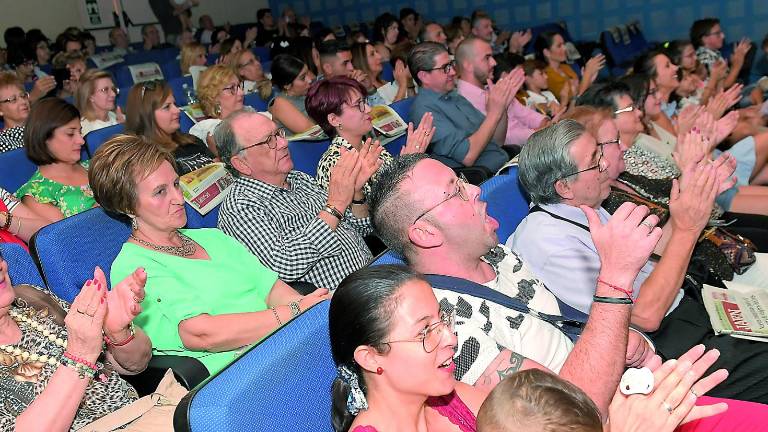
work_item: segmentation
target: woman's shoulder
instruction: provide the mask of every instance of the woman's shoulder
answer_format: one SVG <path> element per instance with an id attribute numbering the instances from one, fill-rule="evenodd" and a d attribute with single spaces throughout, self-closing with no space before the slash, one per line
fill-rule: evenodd
<path id="1" fill-rule="evenodd" d="M 59 184 L 43 176 L 38 168 L 26 183 L 18 188 L 15 194 L 17 197 L 22 198 L 27 195 L 37 198 L 39 196 L 50 192 Z"/>

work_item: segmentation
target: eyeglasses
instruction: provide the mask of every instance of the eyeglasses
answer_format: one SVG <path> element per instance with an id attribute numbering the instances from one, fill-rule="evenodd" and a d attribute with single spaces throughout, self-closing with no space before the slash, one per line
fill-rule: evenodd
<path id="1" fill-rule="evenodd" d="M 564 179 L 578 174 L 596 169 L 601 173 L 606 171 L 607 167 L 604 162 L 604 155 L 602 145 L 600 148 L 600 153 L 596 164 L 587 168 L 565 175 L 559 179 Z"/>
<path id="2" fill-rule="evenodd" d="M 469 201 L 469 196 L 466 190 L 466 186 L 468 183 L 468 181 L 464 175 L 460 174 L 456 182 L 456 190 L 447 196 L 447 197 L 419 215 L 414 221 L 413 224 L 414 224 L 422 217 L 442 204 L 457 196 L 464 201 Z"/>
<path id="3" fill-rule="evenodd" d="M 142 83 L 141 98 L 143 101 L 145 93 L 147 90 L 152 91 L 156 90 L 156 89 L 161 81 L 162 80 L 150 80 L 152 81 L 147 81 Z"/>
<path id="4" fill-rule="evenodd" d="M 119 88 L 112 86 L 107 86 L 109 87 L 105 87 L 101 88 L 95 90 L 98 92 L 102 92 L 100 93 L 108 94 L 111 90 L 115 95 L 119 95 L 120 91 Z"/>
<path id="5" fill-rule="evenodd" d="M 621 145 L 621 141 L 620 137 L 617 137 L 616 139 L 603 142 L 599 142 L 596 144 L 602 148 L 604 145 L 617 144 Z"/>
<path id="6" fill-rule="evenodd" d="M 245 82 L 241 81 L 237 84 L 231 85 L 222 89 L 222 92 L 226 92 L 233 96 L 235 96 L 238 92 L 238 90 L 243 93 L 244 89 L 244 83 Z"/>
<path id="7" fill-rule="evenodd" d="M 9 98 L 2 100 L 0 100 L 0 104 L 14 104 L 19 100 L 28 100 L 29 98 L 29 93 L 25 91 L 19 94 Z"/>
<path id="8" fill-rule="evenodd" d="M 275 149 L 277 146 L 277 139 L 285 139 L 286 135 L 286 130 L 283 128 L 278 128 L 275 132 L 271 133 L 265 140 L 256 143 L 242 148 L 238 151 L 241 152 L 254 147 L 266 144 L 270 149 Z"/>
<path id="9" fill-rule="evenodd" d="M 631 105 L 630 106 L 623 108 L 615 110 L 613 114 L 616 115 L 623 113 L 629 112 L 633 112 L 635 109 L 635 107 Z"/>
<path id="10" fill-rule="evenodd" d="M 455 69 L 456 64 L 455 60 L 453 60 L 448 63 L 442 66 L 437 67 L 427 70 L 429 71 L 442 70 L 444 74 L 449 74 L 451 71 Z"/>
<path id="11" fill-rule="evenodd" d="M 238 64 L 238 68 L 243 68 L 254 64 L 256 61 L 255 59 L 251 59 L 246 62 L 241 64 Z"/>
<path id="12" fill-rule="evenodd" d="M 365 113 L 365 110 L 368 105 L 368 104 L 365 98 L 362 98 L 357 101 L 353 103 L 347 103 L 347 105 L 351 107 L 356 108 L 362 113 Z"/>
<path id="13" fill-rule="evenodd" d="M 434 351 L 440 346 L 444 339 L 445 332 L 441 331 L 443 326 L 452 334 L 455 332 L 455 308 L 451 312 L 441 311 L 439 321 L 425 327 L 415 339 L 397 340 L 383 342 L 383 344 L 388 344 L 406 342 L 421 342 L 425 352 L 430 353 Z"/>

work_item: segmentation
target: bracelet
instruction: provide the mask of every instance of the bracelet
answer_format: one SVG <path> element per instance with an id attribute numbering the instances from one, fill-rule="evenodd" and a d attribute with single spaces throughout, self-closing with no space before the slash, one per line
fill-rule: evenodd
<path id="1" fill-rule="evenodd" d="M 77 372 L 80 379 L 91 378 L 96 376 L 97 372 L 97 365 L 95 364 L 73 355 L 65 351 L 62 356 L 61 364 L 74 370 Z"/>
<path id="2" fill-rule="evenodd" d="M 10 227 L 12 222 L 12 216 L 10 212 L 2 212 L 6 217 L 6 221 L 2 228 L 0 229 L 5 230 L 9 230 Z"/>
<path id="3" fill-rule="evenodd" d="M 598 277 L 597 282 L 605 285 L 614 290 L 624 293 L 627 297 L 631 298 L 632 296 L 632 291 L 627 289 L 622 288 L 616 285 L 611 284 L 599 278 Z"/>
<path id="4" fill-rule="evenodd" d="M 366 203 L 366 199 L 364 196 L 362 200 L 356 200 L 354 199 L 350 202 L 354 205 L 363 205 Z"/>
<path id="5" fill-rule="evenodd" d="M 340 221 L 344 220 L 343 219 L 343 214 L 337 209 L 333 206 L 329 204 L 327 204 L 325 208 L 323 210 L 329 213 L 335 217 Z"/>
<path id="6" fill-rule="evenodd" d="M 272 310 L 273 314 L 279 325 L 280 326 L 284 325 L 283 324 L 283 323 L 280 319 L 275 307 L 271 307 L 270 309 Z"/>
<path id="7" fill-rule="evenodd" d="M 129 329 L 130 335 L 124 340 L 120 342 L 113 342 L 105 333 L 103 338 L 107 345 L 109 345 L 117 347 L 121 347 L 126 345 L 132 341 L 135 337 L 135 329 L 132 321 L 129 325 Z"/>
<path id="8" fill-rule="evenodd" d="M 604 296 L 593 296 L 593 301 L 598 303 L 617 304 L 628 304 L 630 305 L 635 303 L 632 298 L 603 297 Z"/>
<path id="9" fill-rule="evenodd" d="M 22 222 L 22 218 L 20 217 L 18 217 L 16 218 L 17 222 L 17 229 L 15 235 L 19 235 L 21 231 Z"/>
<path id="10" fill-rule="evenodd" d="M 289 306 L 291 310 L 291 316 L 294 317 L 300 314 L 301 310 L 299 305 L 297 301 L 289 302 Z"/>

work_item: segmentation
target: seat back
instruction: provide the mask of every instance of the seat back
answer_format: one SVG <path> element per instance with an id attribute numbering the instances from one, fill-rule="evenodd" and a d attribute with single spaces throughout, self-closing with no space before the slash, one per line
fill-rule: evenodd
<path id="1" fill-rule="evenodd" d="M 180 127 L 180 131 L 184 133 L 188 133 L 190 129 L 194 126 L 196 122 L 190 117 L 188 113 L 182 110 L 179 117 Z"/>
<path id="2" fill-rule="evenodd" d="M 271 60 L 270 50 L 269 47 L 261 47 L 257 46 L 252 48 L 252 51 L 257 57 L 261 63 L 267 62 Z"/>
<path id="3" fill-rule="evenodd" d="M 28 159 L 25 148 L 20 148 L 9 151 L 0 153 L 0 187 L 12 193 L 13 193 L 22 185 L 28 181 L 35 172 L 37 167 L 33 162 Z"/>
<path id="4" fill-rule="evenodd" d="M 251 348 L 232 364 L 187 394 L 176 408 L 174 419 L 174 430 L 182 431 L 332 431 L 330 412 L 331 404 L 331 386 L 337 372 L 331 355 L 328 328 L 329 301 L 323 301 L 297 317 Z"/>
<path id="5" fill-rule="evenodd" d="M 262 112 L 267 111 L 268 105 L 267 107 L 267 102 L 262 99 L 260 95 L 256 92 L 245 95 L 244 98 L 243 103 L 245 106 L 249 106 L 253 108 L 257 111 Z"/>
<path id="6" fill-rule="evenodd" d="M 220 209 L 220 204 L 204 215 L 200 213 L 187 203 L 185 203 L 185 210 L 187 218 L 187 222 L 186 227 L 191 229 L 204 228 L 216 228 Z"/>
<path id="7" fill-rule="evenodd" d="M 44 227 L 34 235 L 30 244 L 31 251 L 46 284 L 57 296 L 70 303 L 78 293 L 85 281 L 92 278 L 95 266 L 100 266 L 108 280 L 112 263 L 130 234 L 130 228 L 128 224 L 109 215 L 102 208 L 94 208 Z"/>
<path id="8" fill-rule="evenodd" d="M 370 264 L 373 266 L 378 265 L 397 264 L 406 265 L 406 264 L 402 256 L 389 249 L 387 249 L 375 258 Z"/>
<path id="9" fill-rule="evenodd" d="M 92 157 L 100 146 L 105 142 L 115 135 L 123 132 L 125 128 L 124 124 L 118 124 L 99 129 L 94 130 L 85 135 L 86 146 L 91 156 Z"/>
<path id="10" fill-rule="evenodd" d="M 34 262 L 31 256 L 21 245 L 12 243 L 0 243 L 0 254 L 7 263 L 10 278 L 13 285 L 28 284 L 35 285 L 41 287 L 46 287 L 37 267 Z"/>
<path id="11" fill-rule="evenodd" d="M 393 68 L 390 62 L 385 62 L 380 66 L 382 66 L 381 79 L 386 82 L 391 82 L 394 78 L 393 71 L 394 73 Z"/>
<path id="12" fill-rule="evenodd" d="M 295 169 L 308 174 L 314 177 L 317 173 L 317 166 L 323 154 L 331 144 L 329 140 L 321 141 L 288 141 L 289 150 Z"/>
<path id="13" fill-rule="evenodd" d="M 187 104 L 187 100 L 185 92 L 183 86 L 185 83 L 191 90 L 193 87 L 193 80 L 190 74 L 189 76 L 182 76 L 173 78 L 168 80 L 168 84 L 171 88 L 172 93 L 174 96 L 175 101 L 177 106 L 183 106 Z"/>
<path id="14" fill-rule="evenodd" d="M 392 103 L 390 106 L 406 123 L 410 121 L 410 111 L 414 98 L 406 98 L 399 101 Z M 418 123 L 422 119 L 416 119 L 414 122 L 414 128 L 418 127 L 417 121 Z"/>
<path id="15" fill-rule="evenodd" d="M 499 224 L 497 232 L 499 242 L 504 243 L 514 231 L 518 225 L 528 214 L 528 198 L 518 180 L 518 170 L 516 166 L 510 169 L 508 175 L 500 175 L 492 177 L 480 185 L 482 199 L 487 202 L 487 214 L 496 219 Z"/>

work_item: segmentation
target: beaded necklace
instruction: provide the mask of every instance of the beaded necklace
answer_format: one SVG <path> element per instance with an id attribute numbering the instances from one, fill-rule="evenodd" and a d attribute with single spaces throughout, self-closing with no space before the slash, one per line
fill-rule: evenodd
<path id="1" fill-rule="evenodd" d="M 34 330 L 42 334 L 55 344 L 65 349 L 67 345 L 67 341 L 59 337 L 34 319 L 30 317 L 13 310 L 9 310 L 8 313 L 15 322 L 20 323 L 25 322 Z M 39 355 L 36 353 L 31 353 L 18 347 L 11 345 L 0 344 L 0 349 L 24 362 L 28 361 L 46 363 L 52 366 L 59 365 L 59 359 L 52 356 L 45 355 Z"/>

